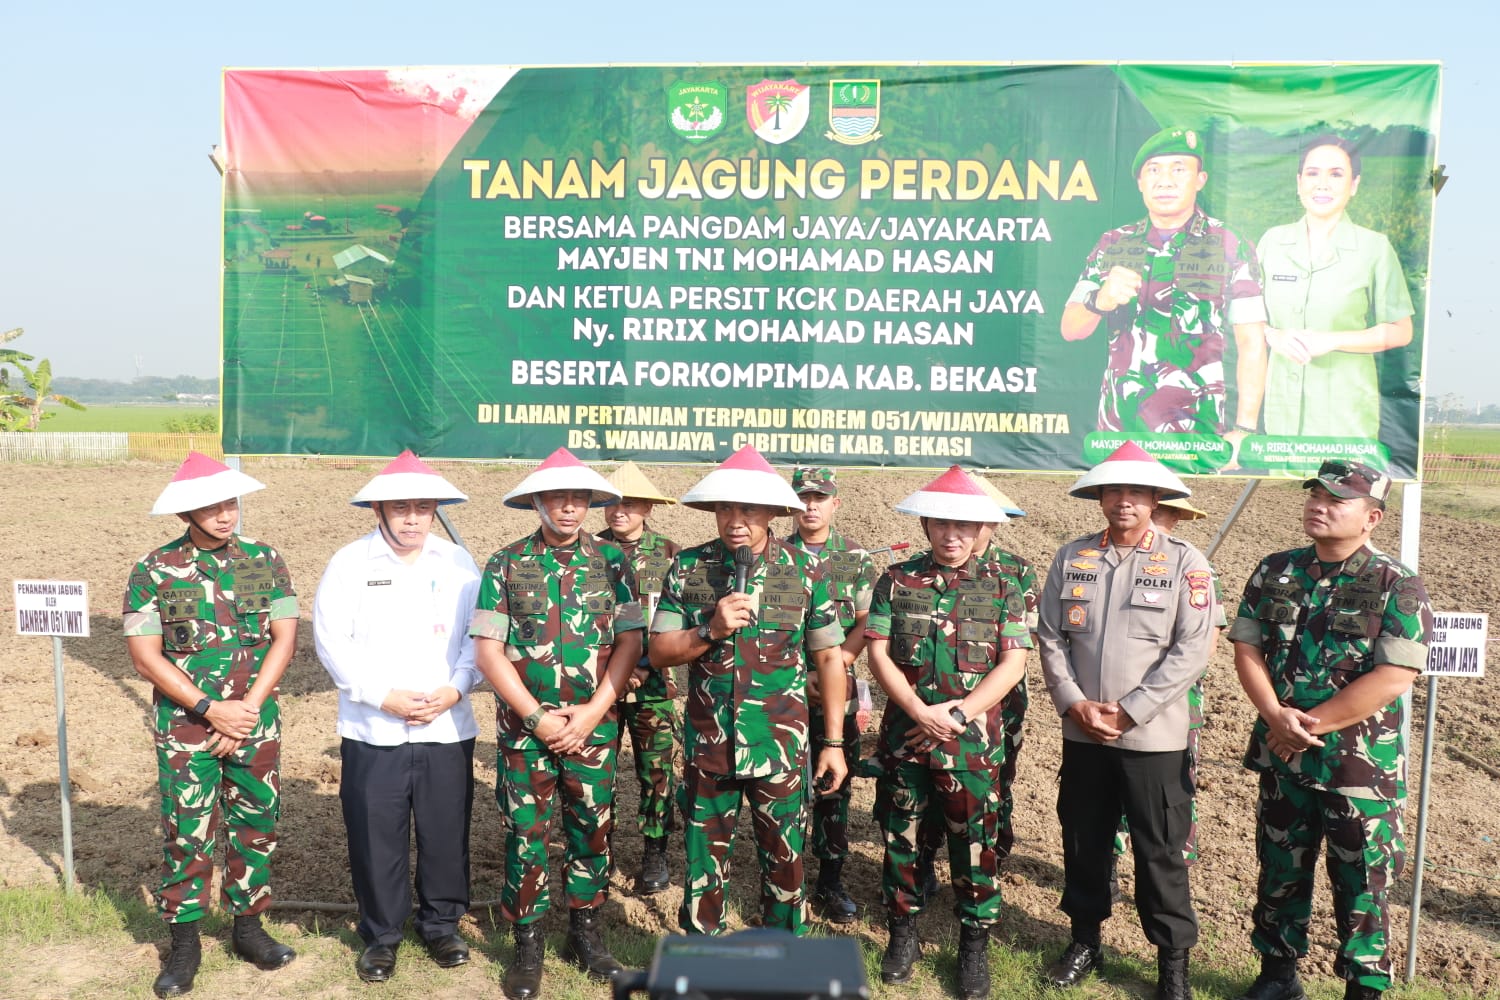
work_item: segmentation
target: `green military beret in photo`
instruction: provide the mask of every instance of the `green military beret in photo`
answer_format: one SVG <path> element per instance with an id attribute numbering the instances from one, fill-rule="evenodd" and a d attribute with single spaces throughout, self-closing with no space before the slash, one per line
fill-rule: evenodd
<path id="1" fill-rule="evenodd" d="M 1144 164 L 1151 158 L 1161 156 L 1187 155 L 1197 157 L 1201 166 L 1203 159 L 1201 139 L 1195 130 L 1175 126 L 1163 129 L 1146 140 L 1137 153 L 1133 165 L 1133 175 L 1138 177 Z"/>

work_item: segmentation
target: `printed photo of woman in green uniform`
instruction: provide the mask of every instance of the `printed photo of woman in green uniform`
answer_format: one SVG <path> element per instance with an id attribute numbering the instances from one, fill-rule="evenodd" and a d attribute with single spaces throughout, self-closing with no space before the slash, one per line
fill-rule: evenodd
<path id="1" fill-rule="evenodd" d="M 1361 156 L 1354 144 L 1337 135 L 1319 135 L 1302 146 L 1297 175 L 1297 193 L 1305 213 L 1298 222 L 1271 227 L 1257 244 L 1261 257 L 1265 300 L 1269 318 L 1266 335 L 1270 351 L 1265 392 L 1264 419 L 1267 434 L 1379 439 L 1381 397 L 1376 355 L 1412 342 L 1414 309 L 1398 256 L 1386 236 L 1353 223 L 1346 211 L 1360 186 Z"/>

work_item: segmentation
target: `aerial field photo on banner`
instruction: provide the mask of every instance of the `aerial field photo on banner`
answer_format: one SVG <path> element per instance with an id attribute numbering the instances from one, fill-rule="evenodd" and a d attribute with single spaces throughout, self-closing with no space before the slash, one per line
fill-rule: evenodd
<path id="1" fill-rule="evenodd" d="M 1042 471 L 1083 470 L 1129 437 L 1181 472 L 1296 477 L 1335 457 L 1370 462 L 1405 480 L 1417 478 L 1440 83 L 1438 63 L 1201 65 L 1051 64 L 523 67 L 227 70 L 224 75 L 223 447 L 228 454 L 387 455 L 409 447 L 428 457 L 539 459 L 564 445 L 584 461 L 711 462 L 748 443 L 774 462 Z"/>

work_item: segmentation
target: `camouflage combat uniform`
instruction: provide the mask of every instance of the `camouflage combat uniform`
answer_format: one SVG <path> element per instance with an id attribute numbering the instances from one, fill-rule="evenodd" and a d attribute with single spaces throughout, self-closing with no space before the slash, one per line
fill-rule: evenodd
<path id="1" fill-rule="evenodd" d="M 860 735 L 855 719 L 857 704 L 854 668 L 851 663 L 846 670 L 846 708 L 843 732 L 845 761 L 850 772 L 840 787 L 829 794 L 815 796 L 812 807 L 811 846 L 813 856 L 821 861 L 842 859 L 848 856 L 848 813 L 853 777 L 860 763 Z M 830 595 L 837 609 L 839 624 L 847 637 L 859 614 L 869 610 L 876 574 L 872 556 L 860 545 L 831 528 L 820 552 L 813 555 L 822 560 Z M 824 747 L 825 729 L 821 703 L 810 706 L 813 747 L 809 757 L 813 762 Z M 795 532 L 786 540 L 789 545 L 808 552 L 807 544 Z"/>
<path id="2" fill-rule="evenodd" d="M 650 671 L 640 688 L 623 696 L 618 707 L 624 726 L 630 731 L 634 764 L 640 790 L 637 824 L 639 832 L 646 838 L 665 837 L 673 827 L 673 800 L 675 792 L 679 724 L 674 699 L 678 693 L 671 671 L 650 669 L 646 648 L 650 636 L 644 636 L 640 665 Z M 609 528 L 596 534 L 596 538 L 620 548 L 632 570 L 638 599 L 648 626 L 667 571 L 681 546 L 648 528 L 634 541 L 619 540 Z"/>
<path id="3" fill-rule="evenodd" d="M 1327 840 L 1327 860 L 1340 946 L 1334 971 L 1348 981 L 1381 990 L 1390 988 L 1388 886 L 1402 873 L 1405 857 L 1402 823 L 1407 768 L 1402 699 L 1398 699 L 1365 720 L 1321 737 L 1324 747 L 1312 747 L 1284 762 L 1269 750 L 1265 721 L 1256 719 L 1244 765 L 1260 772 L 1257 845 L 1260 872 L 1251 943 L 1263 955 L 1288 959 L 1305 955 L 1319 840 Z M 1229 638 L 1261 649 L 1280 703 L 1309 711 L 1382 663 L 1422 670 L 1433 619 L 1423 581 L 1397 561 L 1366 544 L 1335 568 L 1320 563 L 1312 546 L 1276 554 L 1264 559 L 1248 582 Z"/>
<path id="4" fill-rule="evenodd" d="M 918 831 L 930 807 L 939 808 L 948 835 L 950 858 L 961 922 L 987 928 L 1000 918 L 998 771 L 1004 760 L 1006 741 L 1004 711 L 994 709 L 974 718 L 965 734 L 926 753 L 912 753 L 904 735 L 915 723 L 890 702 L 881 725 L 878 750 L 883 773 L 877 787 L 876 816 L 886 843 L 881 895 L 889 913 L 899 918 L 920 911 L 923 904 L 917 879 Z M 868 638 L 889 640 L 889 657 L 926 704 L 964 698 L 995 668 L 1003 651 L 1030 647 L 1025 591 L 995 563 L 975 557 L 954 570 L 937 565 L 927 553 L 888 569 L 877 584 L 867 625 Z"/>
<path id="5" fill-rule="evenodd" d="M 1171 433 L 1221 434 L 1226 430 L 1224 360 L 1227 335 L 1235 324 L 1262 322 L 1265 318 L 1260 272 L 1253 246 L 1226 225 L 1197 209 L 1182 229 L 1163 237 L 1147 219 L 1106 232 L 1091 252 L 1069 302 L 1080 302 L 1100 287 L 1112 266 L 1123 266 L 1144 277 L 1137 297 L 1102 315 L 1109 331 L 1108 362 L 1103 376 L 1098 418 L 1099 430 Z"/>
<path id="6" fill-rule="evenodd" d="M 1026 677 L 1024 672 L 1018 684 L 1000 703 L 1004 727 L 1004 756 L 998 775 L 1000 797 L 998 847 L 1002 858 L 1008 856 L 1014 845 L 1012 818 L 1014 809 L 1013 787 L 1024 737 L 1024 721 L 1029 702 Z M 1034 635 L 1038 627 L 1040 590 L 1033 565 L 1023 557 L 1005 550 L 992 541 L 980 558 L 984 561 L 993 563 L 1012 589 L 1022 594 L 1025 605 L 1025 620 L 1028 633 Z"/>
<path id="7" fill-rule="evenodd" d="M 804 653 L 838 646 L 844 638 L 822 569 L 815 558 L 771 536 L 749 577 L 747 592 L 760 601 L 754 621 L 689 664 L 684 747 L 686 764 L 679 798 L 684 819 L 687 879 L 679 923 L 686 932 L 716 934 L 724 930 L 727 866 L 742 796 L 748 797 L 761 869 L 761 917 L 764 926 L 805 933 L 804 862 L 808 710 L 806 694 L 807 661 Z M 678 631 L 710 622 L 717 602 L 733 586 L 733 554 L 717 539 L 680 552 L 668 573 L 651 631 Z"/>
<path id="8" fill-rule="evenodd" d="M 469 635 L 499 641 L 525 688 L 543 705 L 556 707 L 586 704 L 604 676 L 616 636 L 644 625 L 628 565 L 621 550 L 584 534 L 573 546 L 549 547 L 538 531 L 494 553 L 485 566 Z M 522 727 L 522 718 L 497 698 L 498 804 L 507 821 L 501 913 L 511 923 L 524 926 L 540 919 L 550 907 L 547 845 L 555 809 L 560 801 L 565 841 L 566 874 L 564 890 L 570 909 L 596 908 L 606 897 L 609 862 L 607 843 L 613 822 L 613 789 L 618 722 L 612 706 L 582 751 L 560 758 Z"/>
<path id="9" fill-rule="evenodd" d="M 233 915 L 259 914 L 271 904 L 269 885 L 270 860 L 278 842 L 275 827 L 280 812 L 279 785 L 280 722 L 278 702 L 274 694 L 263 703 L 259 723 L 237 751 L 219 759 L 206 750 L 209 734 L 206 720 L 153 691 L 155 740 L 165 845 L 157 909 L 168 923 L 200 921 L 209 909 L 215 834 L 222 815 L 227 849 L 220 896 L 224 910 Z M 162 636 L 162 653 L 213 700 L 242 700 L 252 688 L 271 643 L 270 622 L 298 616 L 297 601 L 285 563 L 273 547 L 236 535 L 215 551 L 198 549 L 187 534 L 145 556 L 132 571 L 124 601 L 124 636 Z"/>

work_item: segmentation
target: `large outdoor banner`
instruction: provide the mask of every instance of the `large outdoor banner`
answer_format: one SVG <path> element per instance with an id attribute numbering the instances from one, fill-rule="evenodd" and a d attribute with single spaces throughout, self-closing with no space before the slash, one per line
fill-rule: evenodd
<path id="1" fill-rule="evenodd" d="M 1422 369 L 1440 73 L 1427 63 L 1319 65 L 805 65 L 226 71 L 224 79 L 223 447 L 234 454 L 390 455 L 407 446 L 426 456 L 537 459 L 564 445 L 582 458 L 709 463 L 748 442 L 777 462 L 1042 470 L 1082 469 L 1130 437 L 1184 472 L 1296 476 L 1330 457 L 1361 458 L 1411 480 L 1419 468 Z"/>

